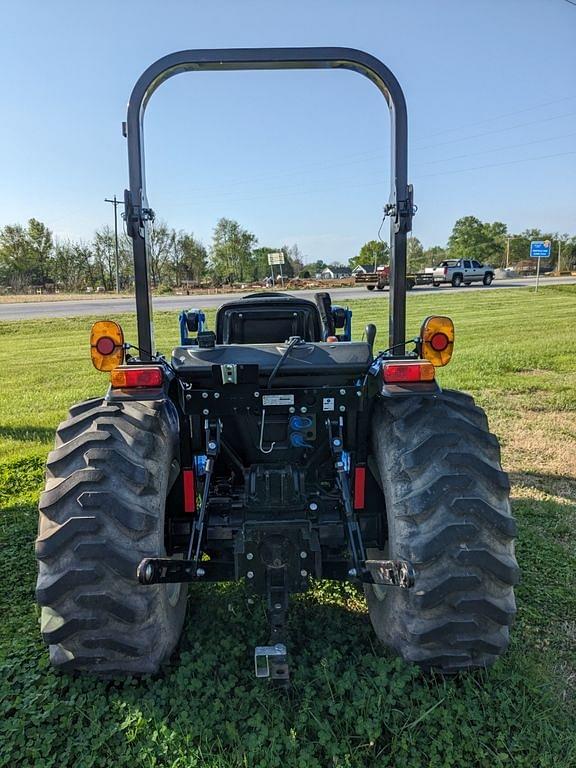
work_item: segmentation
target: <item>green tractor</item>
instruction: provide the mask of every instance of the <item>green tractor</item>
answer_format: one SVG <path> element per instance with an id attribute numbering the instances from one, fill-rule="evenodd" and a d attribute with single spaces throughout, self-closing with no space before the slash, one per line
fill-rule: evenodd
<path id="1" fill-rule="evenodd" d="M 467 394 L 440 389 L 435 369 L 450 362 L 454 340 L 453 322 L 441 315 L 425 318 L 418 338 L 405 339 L 406 243 L 413 213 L 412 188 L 407 182 L 407 118 L 403 93 L 393 74 L 376 58 L 351 48 L 188 50 L 163 57 L 144 72 L 132 92 L 124 131 L 128 141 L 130 188 L 125 194 L 125 221 L 133 244 L 138 330 L 138 346 L 126 343 L 121 327 L 109 320 L 95 323 L 90 337 L 93 365 L 111 376 L 106 395 L 73 406 L 57 430 L 55 447 L 48 457 L 36 550 L 39 566 L 37 598 L 41 608 L 41 630 L 55 668 L 106 675 L 156 673 L 177 647 L 185 618 L 188 583 L 244 580 L 248 593 L 264 597 L 270 634 L 254 652 L 255 675 L 286 684 L 289 678 L 286 620 L 290 593 L 306 591 L 312 579 L 351 580 L 364 586 L 372 625 L 379 639 L 410 663 L 447 673 L 491 665 L 506 648 L 515 611 L 513 588 L 520 575 L 514 555 L 515 522 L 510 513 L 508 477 L 500 465 L 500 448 L 483 412 Z M 337 67 L 359 72 L 374 82 L 387 100 L 392 120 L 392 189 L 385 211 L 391 221 L 390 330 L 382 350 L 375 348 L 376 326 L 367 324 L 363 341 L 351 341 L 351 313 L 320 292 L 311 300 L 275 292 L 249 295 L 221 306 L 210 330 L 200 309 L 181 312 L 180 343 L 167 359 L 154 348 L 146 240 L 153 215 L 145 191 L 142 128 L 145 107 L 156 88 L 170 76 L 185 71 Z"/>

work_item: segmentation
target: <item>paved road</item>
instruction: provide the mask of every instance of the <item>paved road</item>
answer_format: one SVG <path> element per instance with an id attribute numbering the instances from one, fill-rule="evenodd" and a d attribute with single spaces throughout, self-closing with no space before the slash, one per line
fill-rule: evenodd
<path id="1" fill-rule="evenodd" d="M 107 296 L 97 299 L 12 303 L 0 303 L 0 320 L 20 320 L 26 318 L 72 317 L 86 315 L 104 316 L 130 312 L 135 312 L 135 302 L 133 298 L 117 298 Z M 214 308 L 228 300 L 239 298 L 240 293 L 229 294 L 186 296 L 160 296 L 154 298 L 154 309 L 167 310 L 177 311 L 183 308 Z M 490 287 L 475 285 L 465 288 L 455 289 L 448 285 L 436 289 L 432 287 L 416 287 L 408 296 L 423 293 L 440 293 L 445 291 L 470 293 L 480 291 L 530 287 L 535 285 L 535 278 L 519 278 L 517 279 L 495 281 Z M 388 292 L 367 291 L 364 287 L 347 287 L 329 290 L 335 302 L 351 299 L 364 299 L 386 296 Z M 543 278 L 540 285 L 563 284 L 576 284 L 576 277 Z M 297 291 L 293 295 L 312 298 L 317 289 Z"/>

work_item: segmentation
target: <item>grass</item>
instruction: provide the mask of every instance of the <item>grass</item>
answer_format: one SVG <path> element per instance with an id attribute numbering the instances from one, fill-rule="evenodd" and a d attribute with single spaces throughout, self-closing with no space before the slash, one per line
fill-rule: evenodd
<path id="1" fill-rule="evenodd" d="M 179 655 L 161 677 L 109 682 L 58 675 L 50 669 L 39 635 L 37 609 L 34 602 L 36 505 L 54 429 L 72 402 L 104 392 L 104 377 L 91 369 L 86 345 L 91 318 L 0 323 L 0 535 L 3 541 L 0 640 L 0 766 L 118 767 L 214 768 L 439 767 L 576 767 L 575 705 L 576 677 L 576 370 L 573 351 L 576 287 L 546 287 L 537 296 L 525 290 L 466 295 L 466 291 L 409 297 L 409 329 L 416 334 L 419 320 L 432 312 L 452 315 L 458 332 L 454 362 L 439 374 L 442 384 L 471 391 L 488 412 L 492 427 L 502 440 L 504 464 L 512 476 L 514 513 L 520 526 L 517 553 L 523 576 L 517 592 L 519 610 L 509 653 L 490 670 L 452 679 L 426 677 L 388 654 L 373 638 L 362 597 L 353 586 L 326 583 L 293 600 L 290 622 L 293 688 L 288 696 L 253 679 L 250 656 L 253 646 L 267 637 L 262 605 L 247 606 L 241 585 L 193 587 Z M 357 335 L 366 321 L 377 318 L 384 329 L 385 297 L 351 302 Z M 174 313 L 156 314 L 158 346 L 166 352 L 178 335 Z M 128 338 L 134 339 L 134 317 L 122 316 Z"/>

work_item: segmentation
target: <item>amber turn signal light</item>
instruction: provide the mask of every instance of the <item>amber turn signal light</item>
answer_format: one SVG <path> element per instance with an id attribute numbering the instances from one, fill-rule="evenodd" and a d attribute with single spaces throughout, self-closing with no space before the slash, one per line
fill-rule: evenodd
<path id="1" fill-rule="evenodd" d="M 158 388 L 162 386 L 163 382 L 163 371 L 161 366 L 142 366 L 129 365 L 118 367 L 111 371 L 110 378 L 112 388 L 119 389 L 126 389 L 142 387 L 149 388 Z"/>
<path id="2" fill-rule="evenodd" d="M 382 377 L 386 384 L 397 384 L 423 382 L 429 382 L 434 381 L 435 375 L 435 370 L 433 365 L 429 362 L 420 360 L 421 361 L 404 361 L 384 362 L 381 369 Z"/>
<path id="3" fill-rule="evenodd" d="M 117 323 L 113 321 L 103 320 L 93 324 L 90 336 L 91 359 L 94 366 L 97 370 L 104 371 L 110 371 L 120 365 L 124 362 L 124 335 L 121 326 Z"/>
<path id="4" fill-rule="evenodd" d="M 450 318 L 443 316 L 429 316 L 423 323 L 420 331 L 421 347 L 421 356 L 432 363 L 436 367 L 441 367 L 449 363 L 453 353 L 454 339 L 454 324 Z"/>

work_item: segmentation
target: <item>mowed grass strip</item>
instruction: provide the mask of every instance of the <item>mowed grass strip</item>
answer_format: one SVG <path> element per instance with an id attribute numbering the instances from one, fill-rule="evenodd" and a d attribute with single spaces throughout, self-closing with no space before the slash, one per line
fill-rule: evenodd
<path id="1" fill-rule="evenodd" d="M 576 670 L 576 364 L 574 354 L 575 287 L 561 286 L 542 289 L 466 294 L 466 289 L 408 296 L 408 334 L 416 335 L 420 320 L 432 313 L 451 315 L 456 323 L 456 351 L 452 364 L 438 374 L 442 385 L 470 391 L 485 409 L 503 445 L 503 461 L 512 476 L 514 513 L 520 526 L 517 552 L 523 578 L 517 592 L 519 610 L 509 653 L 491 670 L 452 679 L 426 677 L 388 654 L 373 638 L 362 595 L 351 585 L 326 583 L 293 600 L 290 625 L 293 689 L 288 696 L 253 679 L 251 649 L 267 637 L 262 605 L 247 607 L 241 584 L 191 588 L 186 626 L 178 657 L 159 679 L 104 681 L 58 675 L 48 667 L 46 650 L 39 639 L 38 614 L 34 601 L 36 508 L 46 454 L 52 445 L 54 429 L 72 402 L 104 393 L 107 378 L 91 369 L 87 340 L 92 318 L 0 323 L 0 530 L 3 568 L 0 637 L 0 766 L 111 766 L 228 767 L 425 766 L 556 766 L 576 766 L 575 708 Z M 351 303 L 357 339 L 367 321 L 379 324 L 378 348 L 386 346 L 387 298 L 383 295 Z M 157 346 L 167 353 L 178 339 L 176 312 L 155 314 Z M 119 315 L 128 339 L 136 341 L 134 317 Z"/>

